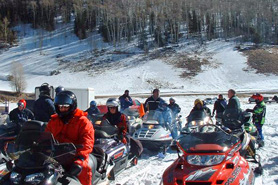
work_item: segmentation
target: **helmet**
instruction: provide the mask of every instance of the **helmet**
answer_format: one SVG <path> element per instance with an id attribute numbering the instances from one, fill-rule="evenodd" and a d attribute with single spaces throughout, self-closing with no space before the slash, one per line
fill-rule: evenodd
<path id="1" fill-rule="evenodd" d="M 26 106 L 26 101 L 23 99 L 22 99 L 18 101 L 17 105 L 19 106 L 23 106 L 25 110 Z"/>
<path id="2" fill-rule="evenodd" d="M 171 101 L 175 102 L 175 100 L 172 96 L 170 99 L 169 97 L 169 101 Z"/>
<path id="3" fill-rule="evenodd" d="M 40 93 L 50 95 L 50 85 L 47 83 L 43 83 L 40 87 L 39 89 Z"/>
<path id="4" fill-rule="evenodd" d="M 97 105 L 96 101 L 92 100 L 90 103 L 90 107 L 96 107 Z"/>
<path id="5" fill-rule="evenodd" d="M 164 110 L 167 106 L 167 104 L 165 100 L 161 99 L 158 106 L 159 109 Z"/>
<path id="6" fill-rule="evenodd" d="M 195 106 L 199 103 L 200 103 L 202 107 L 203 105 L 203 101 L 199 99 L 196 99 L 194 102 L 194 106 Z"/>
<path id="7" fill-rule="evenodd" d="M 111 107 L 118 107 L 118 111 L 120 111 L 120 105 L 119 101 L 115 98 L 109 98 L 106 103 L 106 105 L 108 108 Z"/>
<path id="8" fill-rule="evenodd" d="M 55 91 L 56 95 L 62 91 L 66 90 L 65 89 L 63 86 L 59 86 L 55 88 Z"/>
<path id="9" fill-rule="evenodd" d="M 255 94 L 253 94 L 251 98 L 255 99 L 256 102 L 262 102 L 264 98 L 263 97 L 261 94 L 257 93 Z"/>
<path id="10" fill-rule="evenodd" d="M 59 117 L 63 117 L 67 116 L 72 115 L 75 110 L 76 110 L 77 106 L 77 100 L 76 96 L 73 92 L 69 91 L 61 91 L 55 98 L 54 103 L 56 111 L 59 116 Z M 69 111 L 61 113 L 58 105 L 66 105 L 70 105 Z"/>

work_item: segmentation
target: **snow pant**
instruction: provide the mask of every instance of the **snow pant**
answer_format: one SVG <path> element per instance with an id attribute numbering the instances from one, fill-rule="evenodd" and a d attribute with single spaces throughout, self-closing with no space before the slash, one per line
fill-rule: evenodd
<path id="1" fill-rule="evenodd" d="M 261 140 L 264 140 L 264 135 L 263 137 L 262 129 L 263 125 L 259 123 L 255 123 L 255 125 L 257 129 Z"/>
<path id="2" fill-rule="evenodd" d="M 170 128 L 172 138 L 175 139 L 178 137 L 178 131 L 176 123 L 176 121 L 174 121 L 171 126 L 171 130 Z"/>
<path id="3" fill-rule="evenodd" d="M 79 180 L 82 185 L 92 185 L 92 170 L 88 165 L 89 158 L 87 159 L 81 164 L 82 168 L 82 170 L 78 177 Z"/>

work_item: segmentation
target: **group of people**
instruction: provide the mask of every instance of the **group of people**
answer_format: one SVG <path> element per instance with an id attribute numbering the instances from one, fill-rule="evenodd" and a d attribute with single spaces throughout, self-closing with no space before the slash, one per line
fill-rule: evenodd
<path id="1" fill-rule="evenodd" d="M 94 141 L 94 130 L 93 125 L 87 116 L 93 114 L 98 114 L 99 112 L 95 101 L 91 101 L 90 108 L 85 111 L 83 111 L 77 108 L 77 99 L 74 93 L 66 90 L 60 86 L 56 89 L 56 96 L 53 102 L 50 96 L 50 88 L 49 84 L 45 83 L 40 86 L 40 95 L 39 99 L 35 101 L 34 108 L 34 115 L 30 110 L 26 108 L 26 100 L 19 100 L 17 108 L 10 112 L 10 120 L 18 122 L 23 122 L 34 119 L 47 122 L 46 131 L 51 132 L 56 140 L 61 143 L 70 142 L 83 147 L 77 149 L 76 159 L 69 171 L 73 171 L 76 172 L 76 169 L 80 169 L 80 173 L 76 174 L 82 184 L 91 184 L 92 173 L 90 167 L 88 166 L 89 154 L 93 151 Z M 173 138 L 177 139 L 177 127 L 174 120 L 177 115 L 181 110 L 180 106 L 176 102 L 174 98 L 169 98 L 169 104 L 159 96 L 159 89 L 154 89 L 151 96 L 146 100 L 144 105 L 145 111 L 153 110 L 155 111 L 154 116 L 159 122 L 164 122 L 166 128 L 170 130 Z M 127 143 L 128 126 L 126 117 L 122 112 L 127 108 L 133 104 L 128 90 L 126 90 L 123 95 L 119 97 L 119 101 L 115 98 L 109 98 L 106 103 L 108 111 L 102 118 L 107 120 L 118 128 L 118 139 L 125 144 Z M 229 100 L 228 105 L 222 95 L 219 95 L 217 100 L 214 105 L 212 115 L 213 117 L 216 111 L 216 117 L 223 117 L 226 109 L 236 109 L 241 110 L 239 101 L 234 90 L 230 89 L 228 93 Z M 266 110 L 262 95 L 256 94 L 252 96 L 256 101 L 256 106 L 248 111 L 253 112 L 255 124 L 260 134 L 260 137 L 263 141 L 262 127 L 264 123 Z M 198 110 L 203 110 L 208 114 L 212 114 L 200 99 L 194 101 L 194 107 L 191 111 Z"/>

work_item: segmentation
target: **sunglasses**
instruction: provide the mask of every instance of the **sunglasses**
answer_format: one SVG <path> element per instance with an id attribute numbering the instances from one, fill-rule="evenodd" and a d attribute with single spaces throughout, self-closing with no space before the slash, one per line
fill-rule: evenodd
<path id="1" fill-rule="evenodd" d="M 20 107 L 24 107 L 24 104 L 20 102 L 21 103 L 17 103 L 18 106 Z"/>
<path id="2" fill-rule="evenodd" d="M 66 104 L 62 105 L 58 105 L 58 108 L 69 108 L 71 106 L 69 104 Z"/>

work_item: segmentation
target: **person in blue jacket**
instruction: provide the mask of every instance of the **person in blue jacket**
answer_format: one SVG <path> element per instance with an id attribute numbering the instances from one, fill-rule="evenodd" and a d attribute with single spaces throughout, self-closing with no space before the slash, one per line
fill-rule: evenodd
<path id="1" fill-rule="evenodd" d="M 125 90 L 124 94 L 123 95 L 119 97 L 120 103 L 120 108 L 121 106 L 120 111 L 122 112 L 127 108 L 132 105 L 133 105 L 133 103 L 132 99 L 129 95 L 129 90 Z"/>
<path id="2" fill-rule="evenodd" d="M 172 138 L 175 139 L 177 138 L 178 133 L 176 124 L 174 123 L 173 122 L 172 112 L 170 108 L 168 108 L 168 104 L 162 99 L 161 99 L 157 109 L 156 109 L 154 114 L 153 117 L 155 119 L 161 124 L 165 126 L 165 127 L 171 131 Z"/>
<path id="3" fill-rule="evenodd" d="M 90 103 L 90 107 L 84 112 L 88 112 L 88 115 L 99 114 L 100 112 L 100 110 L 98 109 L 96 101 L 92 100 Z"/>
<path id="4" fill-rule="evenodd" d="M 39 121 L 46 122 L 47 122 L 50 120 L 51 116 L 52 115 L 56 113 L 54 103 L 51 97 L 50 96 L 50 87 L 48 83 L 43 83 L 40 87 L 39 89 L 40 93 L 39 98 L 35 101 L 33 109 L 34 111 L 35 119 Z"/>

